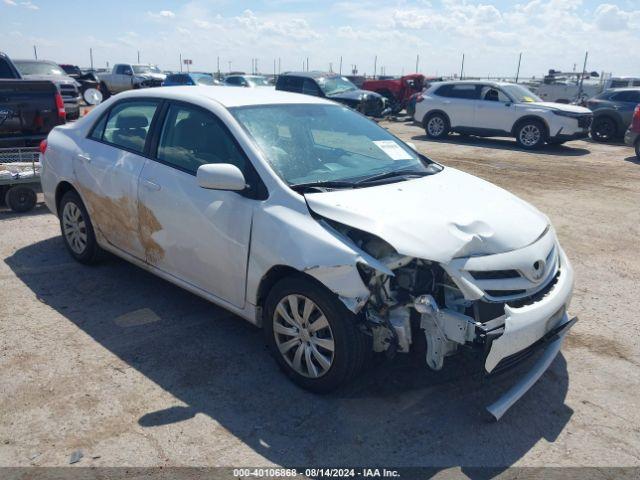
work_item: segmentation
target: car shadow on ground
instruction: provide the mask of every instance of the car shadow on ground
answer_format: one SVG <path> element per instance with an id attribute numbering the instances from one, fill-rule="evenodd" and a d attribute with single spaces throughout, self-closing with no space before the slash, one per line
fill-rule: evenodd
<path id="1" fill-rule="evenodd" d="M 640 165 L 640 158 L 637 156 L 633 155 L 623 159 L 626 161 L 632 163 L 636 163 L 634 164 Z"/>
<path id="2" fill-rule="evenodd" d="M 329 395 L 315 395 L 297 388 L 280 372 L 265 347 L 261 331 L 237 317 L 177 287 L 110 255 L 99 266 L 89 267 L 72 262 L 59 236 L 17 250 L 4 260 L 18 278 L 28 286 L 41 301 L 87 333 L 95 341 L 185 404 L 143 413 L 137 423 L 146 430 L 161 429 L 187 420 L 199 413 L 211 417 L 242 442 L 272 462 L 286 466 L 325 465 L 462 467 L 481 466 L 504 468 L 515 463 L 541 440 L 554 442 L 574 412 L 564 403 L 569 383 L 565 359 L 560 355 L 539 382 L 498 423 L 490 423 L 483 407 L 497 398 L 517 379 L 517 371 L 483 385 L 475 378 L 473 365 L 467 360 L 450 358 L 440 373 L 416 366 L 406 355 L 374 365 L 350 387 Z"/>
<path id="3" fill-rule="evenodd" d="M 525 154 L 530 153 L 540 155 L 563 156 L 581 156 L 589 154 L 590 150 L 584 148 L 574 147 L 567 145 L 550 145 L 546 144 L 539 148 L 534 150 L 527 150 L 520 148 L 514 139 L 489 137 L 478 137 L 455 134 L 450 135 L 444 139 L 433 139 L 424 134 L 412 136 L 412 140 L 441 143 L 449 143 L 459 145 L 466 145 L 475 147 L 504 150 L 519 151 Z"/>
<path id="4" fill-rule="evenodd" d="M 25 212 L 15 212 L 5 205 L 0 203 L 0 220 L 8 219 L 23 216 L 31 216 L 51 213 L 44 202 L 39 202 L 32 210 Z"/>

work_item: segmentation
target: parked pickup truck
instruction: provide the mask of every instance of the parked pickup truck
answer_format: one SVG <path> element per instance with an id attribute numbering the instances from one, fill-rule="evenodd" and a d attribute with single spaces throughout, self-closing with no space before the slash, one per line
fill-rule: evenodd
<path id="1" fill-rule="evenodd" d="M 110 74 L 99 74 L 100 84 L 100 89 L 104 97 L 108 98 L 111 94 L 115 94 L 124 91 L 134 89 L 152 87 L 159 87 L 166 78 L 157 66 L 148 64 L 115 64 Z"/>
<path id="2" fill-rule="evenodd" d="M 411 74 L 400 78 L 390 79 L 377 79 L 364 81 L 361 87 L 363 90 L 367 90 L 379 93 L 388 99 L 390 105 L 393 113 L 397 113 L 406 108 L 411 96 L 422 91 L 426 84 L 426 79 L 424 75 L 420 74 Z"/>
<path id="3" fill-rule="evenodd" d="M 52 81 L 22 79 L 20 74 L 7 55 L 0 52 L 0 147 L 17 147 L 37 145 L 56 126 L 66 122 L 66 112 L 61 94 L 57 86 Z"/>

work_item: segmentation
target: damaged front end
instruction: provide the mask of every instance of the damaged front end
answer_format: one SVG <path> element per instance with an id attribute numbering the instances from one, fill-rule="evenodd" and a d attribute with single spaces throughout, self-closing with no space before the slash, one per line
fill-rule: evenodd
<path id="1" fill-rule="evenodd" d="M 541 347 L 547 350 L 535 367 L 501 399 L 488 408 L 496 420 L 535 383 L 558 353 L 563 337 L 576 320 L 569 320 L 566 312 L 573 289 L 573 271 L 552 230 L 549 226 L 536 241 L 526 247 L 505 253 L 455 258 L 445 264 L 400 254 L 388 242 L 366 232 L 326 219 L 328 224 L 385 267 L 378 268 L 363 262 L 357 265 L 360 276 L 370 292 L 369 298 L 360 310 L 364 325 L 373 338 L 373 350 L 393 356 L 397 353 L 418 352 L 424 354 L 429 368 L 440 371 L 446 357 L 462 352 L 470 353 L 481 361 L 481 372 L 483 377 L 510 367 Z"/>

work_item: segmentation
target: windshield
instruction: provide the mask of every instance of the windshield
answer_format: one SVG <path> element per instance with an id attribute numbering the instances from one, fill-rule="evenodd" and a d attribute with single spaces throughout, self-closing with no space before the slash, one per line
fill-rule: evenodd
<path id="1" fill-rule="evenodd" d="M 328 96 L 337 94 L 352 90 L 357 90 L 357 88 L 354 84 L 344 77 L 337 76 L 333 77 L 326 77 L 318 78 L 317 82 L 324 94 Z"/>
<path id="2" fill-rule="evenodd" d="M 435 173 L 427 167 L 431 161 L 421 159 L 415 151 L 372 121 L 349 109 L 338 105 L 302 104 L 282 104 L 231 108 L 231 112 L 255 141 L 276 173 L 291 186 L 310 183 L 343 181 L 354 182 L 375 175 L 401 170 L 423 173 Z"/>
<path id="3" fill-rule="evenodd" d="M 245 77 L 249 84 L 255 87 L 256 86 L 270 86 L 268 79 L 266 77 L 258 76 L 251 76 L 249 77 Z"/>
<path id="4" fill-rule="evenodd" d="M 133 65 L 133 69 L 134 73 L 138 74 L 149 73 L 161 73 L 160 69 L 158 67 L 149 65 Z"/>
<path id="5" fill-rule="evenodd" d="M 82 73 L 79 67 L 71 65 L 60 65 L 63 70 L 68 74 L 73 75 L 82 75 Z"/>
<path id="6" fill-rule="evenodd" d="M 520 85 L 514 84 L 507 85 L 501 85 L 501 88 L 517 102 L 519 103 L 542 102 L 543 100 L 528 89 Z"/>
<path id="7" fill-rule="evenodd" d="M 63 76 L 66 75 L 61 67 L 54 63 L 46 62 L 30 61 L 16 60 L 14 63 L 19 72 L 23 75 L 59 75 Z"/>
<path id="8" fill-rule="evenodd" d="M 193 74 L 192 76 L 196 84 L 201 85 L 214 85 L 214 80 L 212 75 L 204 74 Z"/>

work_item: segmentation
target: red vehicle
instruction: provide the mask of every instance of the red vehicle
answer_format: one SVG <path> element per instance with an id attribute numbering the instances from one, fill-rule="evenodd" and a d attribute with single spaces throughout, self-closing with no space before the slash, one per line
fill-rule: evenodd
<path id="1" fill-rule="evenodd" d="M 625 135 L 625 143 L 630 146 L 634 147 L 637 159 L 640 160 L 640 104 L 638 104 L 635 109 L 634 112 L 631 125 L 629 127 Z"/>
<path id="2" fill-rule="evenodd" d="M 407 105 L 411 96 L 422 91 L 425 86 L 427 79 L 424 75 L 416 73 L 404 76 L 398 79 L 376 80 L 365 80 L 361 87 L 362 89 L 376 92 L 386 97 L 389 101 L 393 112 L 397 113 L 408 106 Z"/>

